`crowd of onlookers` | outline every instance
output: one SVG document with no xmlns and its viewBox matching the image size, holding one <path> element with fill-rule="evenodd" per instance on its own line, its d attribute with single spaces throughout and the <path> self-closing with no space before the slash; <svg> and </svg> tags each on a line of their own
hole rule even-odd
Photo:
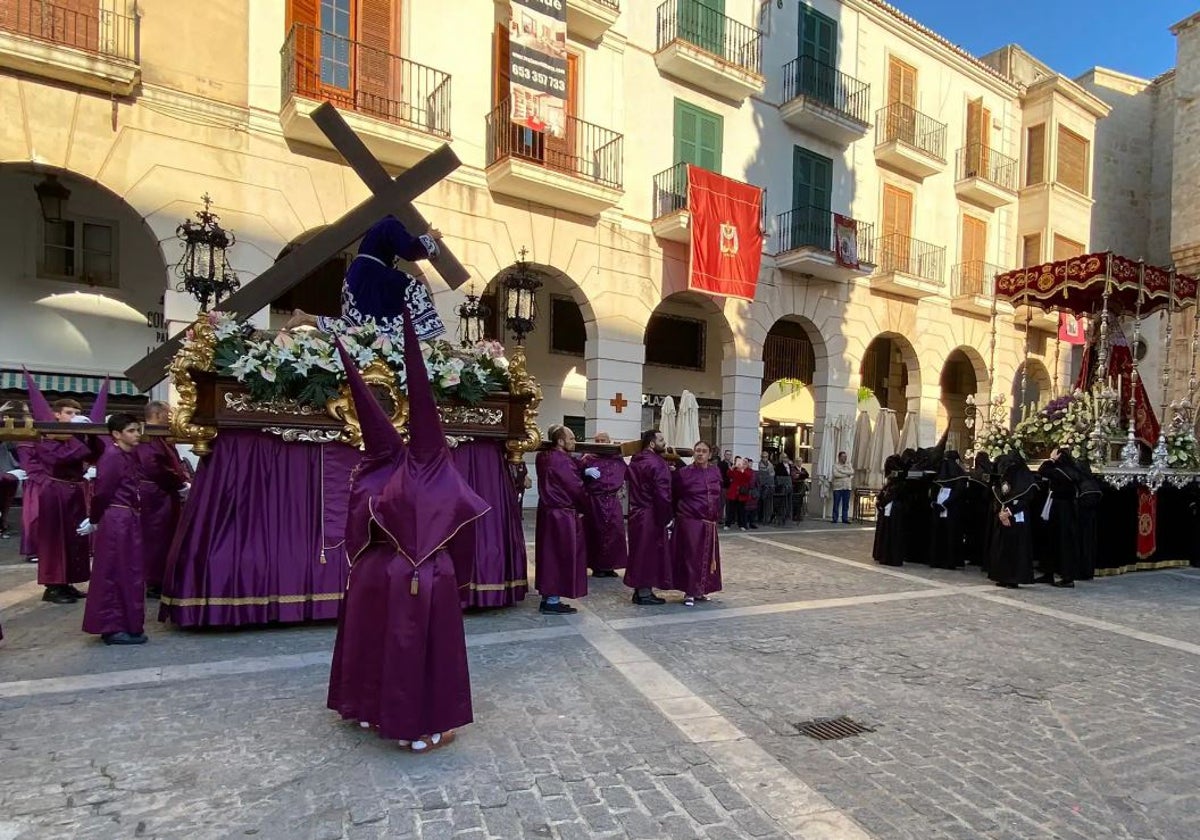
<svg viewBox="0 0 1200 840">
<path fill-rule="evenodd" d="M 795 462 L 784 452 L 773 458 L 771 453 L 763 452 L 756 464 L 753 459 L 734 455 L 731 450 L 725 450 L 718 463 L 721 473 L 722 487 L 726 495 L 724 529 L 736 527 L 743 531 L 757 529 L 760 525 L 783 524 L 804 519 L 806 511 L 806 500 L 810 487 L 810 475 L 803 466 Z"/>
</svg>

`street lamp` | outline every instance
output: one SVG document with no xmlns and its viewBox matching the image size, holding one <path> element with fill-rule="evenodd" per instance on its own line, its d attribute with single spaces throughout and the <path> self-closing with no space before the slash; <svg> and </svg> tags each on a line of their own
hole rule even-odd
<svg viewBox="0 0 1200 840">
<path fill-rule="evenodd" d="M 71 194 L 69 189 L 59 181 L 56 175 L 48 174 L 35 187 L 43 218 L 46 222 L 60 222 L 63 217 L 63 209 Z"/>
<path fill-rule="evenodd" d="M 175 270 L 181 281 L 175 289 L 189 294 L 199 303 L 201 312 L 207 311 L 210 300 L 217 304 L 240 287 L 240 282 L 228 263 L 227 252 L 236 242 L 235 234 L 220 227 L 218 216 L 210 211 L 211 199 L 207 192 L 202 198 L 204 209 L 195 213 L 198 221 L 186 220 L 177 227 L 176 235 L 185 251 Z"/>
<path fill-rule="evenodd" d="M 523 247 L 513 270 L 504 279 L 503 283 L 505 290 L 505 322 L 508 330 L 516 336 L 518 345 L 522 344 L 526 336 L 534 330 L 537 316 L 536 293 L 543 285 L 542 281 L 530 267 L 526 260 L 527 250 Z"/>
<path fill-rule="evenodd" d="M 465 348 L 472 347 L 484 339 L 485 335 L 486 322 L 492 313 L 490 308 L 474 292 L 472 284 L 464 302 L 457 309 L 457 313 L 460 319 L 458 331 L 461 345 Z"/>
</svg>

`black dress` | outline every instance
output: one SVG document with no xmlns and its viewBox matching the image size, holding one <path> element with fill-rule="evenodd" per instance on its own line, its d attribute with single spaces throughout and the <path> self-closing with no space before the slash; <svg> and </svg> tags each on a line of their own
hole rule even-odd
<svg viewBox="0 0 1200 840">
<path fill-rule="evenodd" d="M 1011 515 L 1007 527 L 998 520 L 993 532 L 988 574 L 990 579 L 1003 586 L 1010 587 L 1033 582 L 1032 546 L 1032 518 L 1041 512 L 1033 506 L 1036 502 L 1036 483 L 1033 473 L 1018 455 L 1004 455 L 997 462 L 1000 481 L 994 492 L 997 503 L 997 515 L 1002 507 Z"/>
<path fill-rule="evenodd" d="M 1063 583 L 1072 582 L 1079 576 L 1079 543 L 1077 505 L 1078 491 L 1075 466 L 1068 455 L 1060 454 L 1058 460 L 1046 460 L 1039 468 L 1039 475 L 1044 481 L 1047 488 L 1047 496 L 1038 514 L 1044 523 L 1044 541 L 1038 546 L 1046 563 L 1042 568 L 1043 574 L 1057 574 Z"/>
</svg>

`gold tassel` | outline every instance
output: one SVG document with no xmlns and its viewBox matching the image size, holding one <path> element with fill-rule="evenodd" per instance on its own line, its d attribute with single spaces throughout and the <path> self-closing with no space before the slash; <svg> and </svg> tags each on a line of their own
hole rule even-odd
<svg viewBox="0 0 1200 840">
<path fill-rule="evenodd" d="M 414 567 L 414 572 L 410 586 L 410 593 L 413 597 L 418 595 L 419 582 L 417 570 Z"/>
<path fill-rule="evenodd" d="M 326 554 L 323 549 L 321 553 L 320 552 L 319 563 L 324 566 L 327 562 Z"/>
</svg>

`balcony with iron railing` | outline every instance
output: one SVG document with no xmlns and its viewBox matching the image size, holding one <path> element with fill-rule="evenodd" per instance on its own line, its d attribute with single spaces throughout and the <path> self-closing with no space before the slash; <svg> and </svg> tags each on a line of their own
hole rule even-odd
<svg viewBox="0 0 1200 840">
<path fill-rule="evenodd" d="M 947 125 L 907 105 L 897 102 L 878 110 L 876 117 L 876 146 L 875 153 L 877 161 L 908 175 L 920 179 L 937 173 L 945 169 L 946 159 L 945 154 Z"/>
<path fill-rule="evenodd" d="M 846 218 L 846 224 L 839 230 L 835 213 L 825 207 L 810 206 L 788 210 L 777 217 L 776 234 L 776 264 L 780 269 L 797 274 L 835 281 L 844 281 L 869 274 L 874 269 L 875 257 L 874 229 L 872 224 Z"/>
<path fill-rule="evenodd" d="M 944 286 L 945 247 L 918 240 L 906 235 L 892 233 L 881 237 L 875 242 L 876 272 L 871 279 L 872 288 L 911 298 L 920 298 L 937 294 Z"/>
<path fill-rule="evenodd" d="M 1016 200 L 1019 169 L 1019 162 L 982 143 L 973 143 L 957 150 L 955 163 L 956 179 L 956 192 L 962 198 L 992 210 Z"/>
<path fill-rule="evenodd" d="M 951 267 L 951 307 L 958 311 L 978 315 L 991 316 L 994 306 L 998 312 L 1011 313 L 1011 306 L 996 300 L 994 293 L 996 275 L 1006 270 L 1001 267 L 984 261 L 974 260 L 959 263 Z"/>
<path fill-rule="evenodd" d="M 590 41 L 598 41 L 613 26 L 620 14 L 620 0 L 567 0 L 566 10 L 567 30 L 573 36 Z"/>
<path fill-rule="evenodd" d="M 623 135 L 573 116 L 566 116 L 561 137 L 512 122 L 512 101 L 504 101 L 486 116 L 487 175 L 490 188 L 495 192 L 523 198 L 584 215 L 594 215 L 615 205 L 623 194 Z"/>
<path fill-rule="evenodd" d="M 783 94 L 780 115 L 788 124 L 842 145 L 847 145 L 865 136 L 869 128 L 870 86 L 810 56 L 801 56 L 783 66 Z"/>
<path fill-rule="evenodd" d="M 0 67 L 112 94 L 125 96 L 131 94 L 141 81 L 139 16 L 100 7 L 97 2 L 82 10 L 77 4 L 47 2 L 43 0 L 3 0 L 0 4 Z"/>
<path fill-rule="evenodd" d="M 691 242 L 691 218 L 688 203 L 688 163 L 681 162 L 655 175 L 652 181 L 652 229 L 657 238 L 686 243 Z M 766 228 L 764 215 L 762 219 L 762 229 Z M 763 205 L 765 209 L 765 191 L 763 189 Z"/>
<path fill-rule="evenodd" d="M 660 71 L 730 100 L 739 101 L 764 90 L 765 81 L 762 72 L 762 40 L 760 32 L 696 0 L 667 0 L 657 8 L 657 50 L 654 57 Z"/>
<path fill-rule="evenodd" d="M 326 100 L 337 107 L 375 155 L 385 162 L 409 167 L 450 138 L 451 75 L 356 41 L 335 35 L 305 24 L 293 24 L 281 51 L 282 93 L 281 124 L 287 139 L 330 148 L 330 143 L 311 118 L 312 112 Z"/>
</svg>

